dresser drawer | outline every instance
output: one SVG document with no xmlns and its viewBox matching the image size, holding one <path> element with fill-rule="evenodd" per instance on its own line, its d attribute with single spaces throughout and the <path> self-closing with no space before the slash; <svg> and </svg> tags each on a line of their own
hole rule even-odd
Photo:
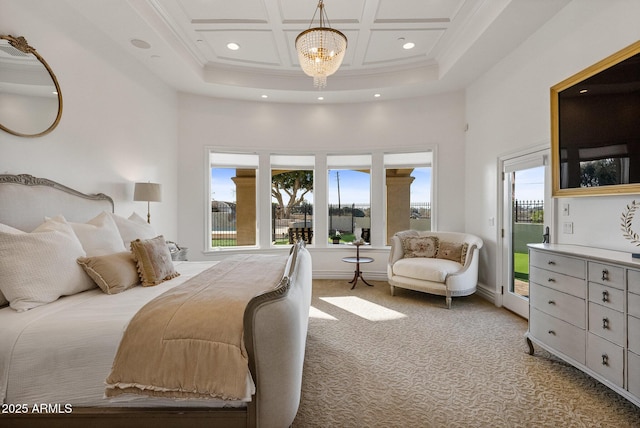
<svg viewBox="0 0 640 428">
<path fill-rule="evenodd" d="M 551 316 L 531 307 L 530 311 L 529 328 L 532 335 L 537 339 L 582 364 L 585 364 L 586 335 L 585 331 L 573 325 Z"/>
<path fill-rule="evenodd" d="M 640 318 L 628 316 L 628 349 L 640 355 Z"/>
<path fill-rule="evenodd" d="M 567 275 L 583 279 L 585 279 L 585 273 L 586 265 L 584 260 L 568 257 L 542 251 L 530 250 L 530 265 L 540 268 Z"/>
<path fill-rule="evenodd" d="M 640 271 L 632 270 L 627 270 L 627 275 L 628 291 L 635 294 L 640 295 Z"/>
<path fill-rule="evenodd" d="M 640 355 L 632 352 L 628 352 L 628 391 L 640 398 Z"/>
<path fill-rule="evenodd" d="M 640 318 L 640 295 L 637 295 L 629 293 L 627 295 L 628 303 L 627 301 L 628 306 L 627 307 L 628 314 Z"/>
<path fill-rule="evenodd" d="M 586 363 L 587 367 L 619 386 L 623 388 L 624 376 L 624 349 L 620 346 L 616 345 L 593 334 L 589 333 L 588 337 Z"/>
<path fill-rule="evenodd" d="M 530 304 L 541 311 L 574 325 L 582 329 L 586 329 L 586 305 L 583 299 L 536 284 L 530 285 Z"/>
<path fill-rule="evenodd" d="M 588 280 L 591 282 L 595 282 L 619 289 L 624 290 L 624 268 L 610 265 L 593 262 L 588 262 Z"/>
<path fill-rule="evenodd" d="M 621 346 L 625 345 L 624 336 L 624 317 L 623 313 L 599 305 L 591 302 L 589 304 L 589 331 L 616 344 Z"/>
<path fill-rule="evenodd" d="M 600 305 L 606 307 L 622 312 L 624 311 L 624 304 L 625 292 L 621 290 L 597 283 L 589 282 L 588 288 L 589 292 L 589 301 Z"/>
<path fill-rule="evenodd" d="M 530 282 L 545 286 L 562 292 L 570 294 L 583 299 L 586 299 L 587 292 L 584 279 L 581 279 L 552 271 L 532 266 L 531 265 L 529 275 Z"/>
</svg>

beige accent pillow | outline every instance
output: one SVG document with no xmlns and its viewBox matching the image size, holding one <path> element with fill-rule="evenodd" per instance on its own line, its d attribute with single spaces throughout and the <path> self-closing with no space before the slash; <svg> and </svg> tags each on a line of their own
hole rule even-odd
<svg viewBox="0 0 640 428">
<path fill-rule="evenodd" d="M 105 294 L 116 294 L 124 291 L 134 286 L 140 282 L 136 264 L 132 254 L 125 251 L 106 255 L 90 257 L 81 257 L 77 259 L 77 262 L 101 289 Z"/>
<path fill-rule="evenodd" d="M 413 258 L 418 257 L 433 258 L 436 256 L 438 249 L 439 241 L 438 237 L 432 236 L 427 236 L 425 237 L 407 237 L 402 240 L 404 254 L 403 258 Z"/>
<path fill-rule="evenodd" d="M 153 238 L 157 236 L 156 232 L 150 224 L 136 213 L 134 212 L 127 218 L 115 214 L 109 213 L 116 225 L 120 234 L 122 240 L 124 244 L 125 248 L 130 248 L 130 243 L 138 239 L 144 240 Z"/>
<path fill-rule="evenodd" d="M 142 240 L 138 239 L 131 242 L 131 250 L 137 265 L 139 276 L 143 286 L 153 286 L 181 275 L 175 270 L 169 249 L 163 236 L 161 235 L 155 238 Z"/>
<path fill-rule="evenodd" d="M 438 250 L 436 258 L 443 259 L 451 260 L 460 263 L 464 265 L 464 261 L 465 262 L 468 245 L 467 243 L 462 243 L 464 244 L 442 241 L 440 241 Z"/>
<path fill-rule="evenodd" d="M 75 294 L 96 287 L 90 278 L 76 262 L 77 258 L 86 255 L 72 228 L 60 216 L 45 222 L 30 233 L 21 232 L 17 233 L 0 232 L 0 289 L 12 308 L 18 311 L 23 311 L 55 301 L 62 296 Z"/>
</svg>

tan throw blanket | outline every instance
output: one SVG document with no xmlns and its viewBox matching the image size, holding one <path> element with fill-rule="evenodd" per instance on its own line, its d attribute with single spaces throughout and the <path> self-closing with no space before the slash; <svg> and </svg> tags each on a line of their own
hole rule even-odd
<svg viewBox="0 0 640 428">
<path fill-rule="evenodd" d="M 246 396 L 249 374 L 248 359 L 243 336 L 243 321 L 244 311 L 248 303 L 254 296 L 275 288 L 282 279 L 287 258 L 283 256 L 251 255 L 237 255 L 224 260 L 181 285 L 170 290 L 148 303 L 132 318 L 125 332 L 115 358 L 111 373 L 107 379 L 106 396 L 111 397 L 126 393 L 176 398 L 212 398 L 238 400 Z"/>
</svg>

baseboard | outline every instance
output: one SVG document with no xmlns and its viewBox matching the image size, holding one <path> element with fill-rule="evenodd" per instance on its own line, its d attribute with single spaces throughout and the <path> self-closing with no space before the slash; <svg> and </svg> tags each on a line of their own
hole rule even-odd
<svg viewBox="0 0 640 428">
<path fill-rule="evenodd" d="M 488 286 L 480 283 L 478 283 L 476 294 L 488 301 L 495 304 L 496 302 L 496 295 L 495 290 L 490 289 Z"/>
</svg>

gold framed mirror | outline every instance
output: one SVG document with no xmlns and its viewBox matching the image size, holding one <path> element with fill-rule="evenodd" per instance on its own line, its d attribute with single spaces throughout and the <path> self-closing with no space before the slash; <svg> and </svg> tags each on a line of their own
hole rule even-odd
<svg viewBox="0 0 640 428">
<path fill-rule="evenodd" d="M 640 40 L 559 83 L 551 87 L 551 134 L 552 190 L 553 197 L 591 196 L 640 193 Z"/>
<path fill-rule="evenodd" d="M 29 45 L 24 37 L 16 37 L 9 35 L 0 35 L 0 129 L 17 136 L 24 137 L 38 137 L 49 133 L 57 126 L 61 118 L 63 106 L 62 95 L 59 84 L 55 75 L 47 63 L 34 48 Z"/>
</svg>

